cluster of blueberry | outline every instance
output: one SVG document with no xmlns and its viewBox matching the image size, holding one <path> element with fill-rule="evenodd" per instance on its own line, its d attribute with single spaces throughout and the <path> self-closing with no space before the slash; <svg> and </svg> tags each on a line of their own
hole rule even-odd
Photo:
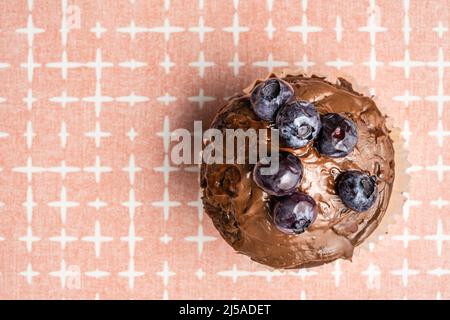
<svg viewBox="0 0 450 320">
<path fill-rule="evenodd" d="M 295 99 L 292 87 L 286 82 L 277 78 L 271 78 L 256 86 L 251 93 L 250 99 L 253 110 L 258 117 L 269 122 L 278 128 L 282 143 L 288 147 L 296 149 L 304 147 L 310 143 L 314 143 L 314 147 L 322 156 L 334 158 L 344 157 L 350 153 L 356 145 L 358 137 L 356 126 L 353 121 L 339 114 L 330 113 L 320 116 L 313 103 Z M 280 152 L 278 171 L 273 174 L 262 174 L 260 170 L 270 165 L 266 160 L 258 162 L 255 166 L 253 172 L 253 179 L 257 185 L 274 199 L 273 214 L 273 220 L 276 226 L 283 232 L 290 234 L 301 234 L 313 223 L 317 216 L 317 207 L 313 198 L 297 190 L 302 178 L 303 170 L 301 161 L 294 155 L 288 152 Z M 377 195 L 376 178 L 360 171 L 353 170 L 341 173 L 336 182 L 336 192 L 347 207 L 359 212 L 368 210 L 374 203 Z"/>
</svg>

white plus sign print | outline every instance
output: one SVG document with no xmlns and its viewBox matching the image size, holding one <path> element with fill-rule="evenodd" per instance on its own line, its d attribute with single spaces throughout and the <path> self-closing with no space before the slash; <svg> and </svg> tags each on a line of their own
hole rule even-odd
<svg viewBox="0 0 450 320">
<path fill-rule="evenodd" d="M 159 0 L 47 1 L 19 0 L 2 3 L 0 16 L 0 298 L 101 299 L 407 299 L 450 299 L 450 148 L 450 19 L 447 0 L 369 0 L 355 1 L 333 0 Z M 408 150 L 406 172 L 410 179 L 402 209 L 390 213 L 390 224 L 381 235 L 357 251 L 352 262 L 340 260 L 317 268 L 285 271 L 265 268 L 234 252 L 222 239 L 203 210 L 196 165 L 175 165 L 170 159 L 172 135 L 178 127 L 192 131 L 194 120 L 201 120 L 205 129 L 225 100 L 257 79 L 286 68 L 327 76 L 332 81 L 340 75 L 367 89 L 395 127 L 402 129 L 398 144 Z"/>
</svg>

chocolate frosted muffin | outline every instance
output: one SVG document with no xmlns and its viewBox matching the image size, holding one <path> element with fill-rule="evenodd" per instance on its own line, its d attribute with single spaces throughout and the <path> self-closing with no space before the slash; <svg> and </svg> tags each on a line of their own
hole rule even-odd
<svg viewBox="0 0 450 320">
<path fill-rule="evenodd" d="M 280 134 L 278 171 L 263 175 L 261 170 L 269 165 L 263 158 L 258 163 L 202 164 L 200 181 L 203 192 L 204 208 L 223 237 L 237 252 L 247 255 L 255 261 L 276 268 L 299 268 L 317 266 L 340 258 L 351 259 L 355 247 L 363 242 L 378 226 L 386 211 L 391 193 L 394 179 L 394 147 L 383 117 L 372 99 L 354 91 L 350 83 L 340 77 L 336 85 L 316 76 L 290 75 L 280 78 L 272 73 L 265 81 L 257 81 L 247 92 L 234 96 L 218 113 L 210 126 L 219 130 L 232 129 L 259 129 L 276 130 Z M 270 144 L 270 136 L 265 142 Z"/>
</svg>

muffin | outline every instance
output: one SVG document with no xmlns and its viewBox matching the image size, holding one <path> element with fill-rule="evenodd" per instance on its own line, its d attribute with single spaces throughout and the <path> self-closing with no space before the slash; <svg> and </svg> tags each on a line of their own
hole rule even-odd
<svg viewBox="0 0 450 320">
<path fill-rule="evenodd" d="M 252 129 L 269 131 L 265 139 L 259 137 L 258 143 L 267 144 L 268 148 L 275 145 L 274 133 L 280 138 L 277 147 L 277 158 L 259 157 L 255 163 L 250 162 L 202 163 L 200 177 L 200 182 L 203 193 L 202 199 L 205 210 L 224 239 L 239 253 L 245 254 L 255 261 L 271 267 L 288 269 L 318 266 L 341 258 L 351 259 L 356 246 L 360 245 L 378 226 L 386 212 L 393 187 L 395 169 L 393 144 L 386 126 L 386 120 L 372 99 L 353 90 L 351 83 L 340 77 L 335 84 L 319 76 L 289 75 L 281 77 L 271 73 L 267 79 L 256 81 L 247 91 L 232 97 L 216 115 L 210 127 L 224 132 L 228 129 Z M 273 159 L 277 160 L 278 165 L 275 171 L 267 172 Z M 236 149 L 247 149 L 252 146 L 247 143 Z"/>
</svg>

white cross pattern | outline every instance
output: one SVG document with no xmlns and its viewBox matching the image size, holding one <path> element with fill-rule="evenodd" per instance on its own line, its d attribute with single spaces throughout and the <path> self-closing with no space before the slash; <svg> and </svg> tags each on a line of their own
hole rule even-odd
<svg viewBox="0 0 450 320">
<path fill-rule="evenodd" d="M 217 240 L 217 238 L 213 236 L 208 236 L 204 235 L 203 229 L 203 225 L 199 225 L 198 228 L 198 232 L 196 236 L 191 236 L 185 237 L 185 240 L 189 242 L 196 242 L 197 244 L 197 248 L 199 256 L 202 254 L 204 246 L 205 243 Z"/>
<path fill-rule="evenodd" d="M 384 64 L 384 62 L 380 61 L 377 60 L 376 55 L 376 51 L 374 47 L 371 47 L 370 57 L 369 61 L 366 61 L 362 63 L 365 66 L 369 67 L 370 72 L 371 80 L 375 80 L 376 79 L 376 75 L 377 67 L 382 67 Z"/>
<path fill-rule="evenodd" d="M 370 289 L 379 288 L 379 284 L 380 278 L 382 273 L 380 268 L 376 265 L 371 262 L 370 262 L 366 270 L 364 270 L 361 274 L 367 277 L 367 287 Z"/>
<path fill-rule="evenodd" d="M 171 68 L 175 66 L 175 63 L 170 60 L 170 56 L 166 53 L 164 59 L 159 65 L 164 68 L 164 70 L 166 75 L 170 73 L 171 69 Z"/>
<path fill-rule="evenodd" d="M 437 225 L 436 234 L 432 235 L 428 235 L 424 237 L 425 240 L 434 241 L 436 241 L 437 253 L 439 257 L 442 255 L 442 252 L 444 241 L 450 241 L 450 234 L 444 234 L 443 228 L 443 224 L 441 219 L 439 219 L 437 223 Z"/>
<path fill-rule="evenodd" d="M 162 103 L 167 106 L 171 103 L 176 101 L 178 99 L 174 96 L 171 96 L 170 94 L 166 92 L 163 96 L 157 97 L 157 101 Z"/>
<path fill-rule="evenodd" d="M 328 61 L 325 63 L 328 67 L 329 66 L 336 68 L 337 70 L 341 70 L 344 67 L 348 67 L 353 65 L 353 62 L 349 61 L 345 61 L 338 57 L 336 60 L 332 61 Z"/>
<path fill-rule="evenodd" d="M 34 97 L 33 98 L 32 90 L 30 87 L 27 91 L 27 96 L 22 99 L 23 102 L 27 104 L 27 108 L 30 112 L 32 109 L 33 103 L 37 101 L 38 99 Z"/>
<path fill-rule="evenodd" d="M 28 284 L 31 285 L 34 277 L 38 276 L 41 274 L 38 272 L 33 270 L 31 263 L 28 263 L 27 268 L 25 271 L 20 272 L 20 275 L 25 277 Z"/>
<path fill-rule="evenodd" d="M 163 209 L 164 220 L 167 221 L 169 217 L 169 211 L 171 207 L 175 207 L 180 206 L 180 202 L 174 201 L 170 201 L 169 195 L 168 188 L 169 187 L 165 186 L 163 195 L 163 199 L 162 201 L 158 201 L 152 202 L 152 205 L 156 207 L 162 207 Z"/>
<path fill-rule="evenodd" d="M 102 34 L 106 32 L 107 30 L 106 28 L 102 27 L 100 22 L 97 21 L 95 27 L 91 28 L 90 31 L 94 33 L 95 33 L 96 38 L 99 39 L 101 38 Z"/>
<path fill-rule="evenodd" d="M 200 268 L 195 272 L 196 277 L 200 280 L 204 279 L 202 278 L 207 274 L 202 270 L 204 269 Z"/>
<path fill-rule="evenodd" d="M 266 32 L 269 39 L 272 40 L 274 34 L 277 29 L 274 26 L 271 18 L 269 18 L 267 26 L 264 29 Z"/>
<path fill-rule="evenodd" d="M 21 204 L 26 208 L 26 210 L 27 222 L 30 223 L 32 222 L 33 210 L 33 208 L 37 206 L 37 204 L 33 199 L 33 194 L 32 187 L 30 186 L 27 187 L 26 201 Z"/>
<path fill-rule="evenodd" d="M 34 73 L 34 69 L 36 69 L 41 67 L 41 64 L 34 61 L 33 53 L 31 47 L 28 51 L 27 62 L 25 63 L 21 63 L 20 67 L 27 69 L 27 78 L 29 83 L 31 83 L 33 79 Z"/>
<path fill-rule="evenodd" d="M 156 135 L 163 138 L 163 142 L 164 150 L 165 153 L 168 153 L 169 150 L 168 150 L 170 142 L 171 142 L 171 138 L 173 135 L 173 134 L 170 130 L 170 124 L 169 117 L 167 116 L 164 117 L 163 126 L 163 130 L 162 132 L 158 132 Z"/>
<path fill-rule="evenodd" d="M 439 277 L 447 275 L 450 275 L 450 269 L 438 268 L 435 269 L 429 270 L 428 269 L 427 274 L 428 274 Z"/>
<path fill-rule="evenodd" d="M 395 67 L 403 68 L 404 70 L 404 75 L 406 79 L 409 79 L 411 70 L 411 68 L 420 67 L 424 66 L 426 62 L 420 61 L 411 60 L 410 55 L 410 53 L 408 49 L 406 49 L 404 55 L 404 60 L 390 62 L 389 65 Z"/>
<path fill-rule="evenodd" d="M 268 59 L 264 61 L 257 61 L 253 63 L 253 66 L 267 68 L 268 72 L 272 72 L 274 68 L 283 67 L 284 67 L 288 66 L 288 62 L 284 61 L 282 61 L 274 60 L 273 55 L 274 54 L 270 53 L 269 52 Z"/>
<path fill-rule="evenodd" d="M 167 245 L 168 244 L 173 240 L 173 238 L 166 234 L 165 234 L 159 238 L 160 242 Z"/>
<path fill-rule="evenodd" d="M 89 68 L 93 68 L 95 69 L 96 79 L 99 80 L 102 78 L 102 70 L 105 68 L 110 68 L 114 66 L 114 64 L 110 62 L 104 62 L 102 58 L 102 54 L 101 49 L 97 48 L 96 50 L 96 54 L 95 61 L 86 63 L 85 66 Z"/>
<path fill-rule="evenodd" d="M 67 52 L 63 50 L 61 62 L 51 62 L 46 64 L 46 67 L 51 68 L 60 68 L 61 70 L 62 79 L 66 80 L 67 78 L 69 68 L 70 69 L 78 68 L 82 66 L 83 64 L 81 63 L 68 61 Z"/>
<path fill-rule="evenodd" d="M 147 63 L 141 61 L 137 61 L 133 59 L 130 60 L 118 63 L 118 65 L 119 67 L 128 68 L 132 71 L 139 68 L 146 67 L 147 65 Z"/>
<path fill-rule="evenodd" d="M 10 64 L 6 63 L 4 63 L 0 62 L 0 69 L 3 69 L 11 67 L 10 66 Z"/>
<path fill-rule="evenodd" d="M 60 96 L 50 98 L 49 101 L 57 103 L 60 103 L 62 108 L 65 108 L 68 103 L 72 103 L 77 102 L 80 100 L 76 97 L 70 96 L 67 95 L 67 91 L 65 90 L 63 90 Z"/>
<path fill-rule="evenodd" d="M 169 178 L 170 172 L 174 172 L 179 171 L 179 168 L 170 166 L 169 159 L 169 157 L 166 153 L 164 156 L 163 166 L 159 167 L 155 167 L 154 170 L 158 172 L 162 172 L 163 173 L 164 181 L 165 185 L 167 185 L 169 181 Z"/>
<path fill-rule="evenodd" d="M 435 131 L 431 131 L 427 133 L 431 136 L 432 136 L 436 138 L 438 142 L 438 146 L 442 148 L 444 145 L 444 138 L 449 137 L 450 137 L 450 131 L 448 130 L 444 130 L 443 125 L 443 121 L 441 120 L 438 121 L 437 129 Z"/>
<path fill-rule="evenodd" d="M 67 213 L 67 209 L 72 208 L 79 206 L 79 203 L 75 201 L 70 201 L 68 200 L 66 188 L 62 185 L 60 196 L 60 200 L 58 201 L 53 201 L 48 203 L 48 206 L 53 207 L 60 208 L 60 214 L 62 223 L 65 224 L 66 222 Z"/>
<path fill-rule="evenodd" d="M 408 261 L 405 257 L 403 260 L 402 269 L 396 270 L 391 271 L 391 274 L 397 276 L 401 276 L 402 278 L 402 283 L 404 287 L 407 287 L 408 285 L 408 280 L 410 276 L 415 276 L 421 273 L 420 272 L 419 270 L 411 269 L 409 268 Z"/>
<path fill-rule="evenodd" d="M 90 236 L 86 236 L 82 238 L 83 241 L 95 243 L 94 244 L 96 258 L 100 257 L 101 251 L 101 247 L 102 243 L 109 242 L 113 241 L 113 237 L 107 236 L 102 236 L 101 231 L 101 226 L 99 221 L 97 220 L 95 223 L 95 228 L 94 235 Z"/>
<path fill-rule="evenodd" d="M 19 240 L 26 243 L 27 252 L 31 253 L 32 251 L 32 247 L 34 242 L 37 242 L 41 240 L 39 237 L 33 235 L 31 226 L 28 226 L 27 229 L 27 233 L 26 235 L 19 238 Z"/>
<path fill-rule="evenodd" d="M 432 29 L 435 33 L 436 32 L 439 38 L 442 38 L 445 33 L 448 32 L 448 28 L 443 25 L 442 21 L 439 21 L 437 26 Z"/>
<path fill-rule="evenodd" d="M 113 171 L 111 167 L 105 166 L 101 166 L 100 159 L 101 158 L 97 155 L 95 159 L 95 163 L 94 166 L 86 167 L 83 169 L 85 172 L 94 173 L 95 177 L 95 181 L 96 183 L 100 183 L 101 178 L 101 174 L 105 173 L 109 173 Z"/>
<path fill-rule="evenodd" d="M 93 278 L 98 279 L 109 276 L 110 274 L 110 272 L 104 271 L 98 269 L 94 269 L 96 270 L 90 271 L 85 272 L 85 275 Z"/>
<path fill-rule="evenodd" d="M 238 278 L 239 277 L 246 276 L 250 275 L 250 272 L 241 270 L 240 271 L 234 263 L 231 270 L 221 271 L 218 272 L 217 275 L 225 277 L 229 277 L 232 279 L 233 283 L 236 283 Z"/>
<path fill-rule="evenodd" d="M 135 226 L 133 220 L 131 220 L 129 227 L 128 235 L 126 236 L 121 237 L 120 240 L 128 243 L 129 254 L 130 258 L 135 256 L 135 251 L 136 243 L 142 241 L 143 239 L 142 237 L 136 236 Z"/>
<path fill-rule="evenodd" d="M 119 276 L 128 278 L 128 285 L 130 289 L 134 289 L 135 281 L 136 278 L 145 275 L 145 273 L 140 271 L 136 271 L 134 259 L 131 257 L 129 260 L 128 270 L 117 273 L 119 274 Z"/>
<path fill-rule="evenodd" d="M 111 132 L 106 132 L 101 130 L 99 121 L 96 121 L 95 128 L 95 130 L 94 131 L 86 132 L 85 135 L 86 136 L 94 139 L 96 148 L 99 148 L 101 143 L 101 139 L 104 138 L 110 137 L 112 135 Z"/>
<path fill-rule="evenodd" d="M 112 97 L 108 96 L 103 96 L 102 93 L 101 86 L 99 81 L 96 81 L 95 95 L 93 96 L 84 97 L 82 100 L 88 102 L 94 103 L 96 118 L 100 117 L 101 110 L 102 106 L 103 103 L 112 102 L 115 100 Z"/>
<path fill-rule="evenodd" d="M 446 165 L 444 164 L 442 155 L 439 155 L 438 158 L 437 164 L 435 165 L 431 165 L 426 167 L 427 170 L 436 172 L 438 178 L 438 182 L 442 182 L 444 178 L 444 173 L 450 171 L 450 165 Z"/>
<path fill-rule="evenodd" d="M 138 26 L 137 27 L 133 19 L 130 23 L 130 25 L 126 27 L 121 27 L 117 28 L 117 32 L 122 33 L 128 33 L 130 36 L 131 40 L 134 40 L 137 34 L 139 33 L 143 33 L 147 31 L 147 28 Z"/>
<path fill-rule="evenodd" d="M 438 70 L 439 83 L 438 84 L 438 91 L 437 95 L 433 96 L 427 96 L 425 100 L 436 102 L 438 109 L 438 118 L 441 119 L 443 112 L 444 107 L 444 103 L 449 102 L 450 100 L 450 96 L 444 94 L 444 87 L 443 80 L 445 67 L 446 68 L 450 67 L 450 61 L 446 61 L 444 58 L 443 48 L 441 47 L 438 52 L 438 59 L 435 61 L 429 62 L 426 64 L 430 67 L 436 67 Z"/>
<path fill-rule="evenodd" d="M 301 67 L 304 72 L 308 72 L 309 67 L 311 67 L 315 65 L 315 62 L 309 60 L 306 53 L 304 53 L 301 61 L 298 61 L 293 64 L 299 67 Z"/>
<path fill-rule="evenodd" d="M 408 167 L 407 167 L 405 171 L 408 175 L 409 174 L 413 173 L 418 172 L 424 169 L 423 166 L 417 165 L 412 165 Z"/>
<path fill-rule="evenodd" d="M 216 99 L 216 98 L 212 96 L 205 96 L 204 93 L 204 89 L 202 88 L 199 89 L 199 94 L 196 96 L 192 96 L 188 97 L 188 101 L 196 103 L 198 103 L 199 109 L 202 110 L 205 103 L 213 101 L 217 100 Z"/>
<path fill-rule="evenodd" d="M 28 46 L 32 48 L 33 44 L 34 36 L 38 34 L 42 33 L 46 30 L 45 29 L 37 28 L 34 26 L 31 13 L 28 15 L 27 26 L 24 28 L 20 28 L 16 30 L 16 32 L 22 34 L 26 34 L 27 36 Z"/>
<path fill-rule="evenodd" d="M 164 287 L 167 287 L 169 283 L 170 277 L 175 276 L 176 274 L 175 272 L 171 271 L 170 270 L 169 266 L 167 261 L 164 261 L 163 266 L 163 270 L 156 273 L 159 276 L 163 278 L 163 281 Z"/>
<path fill-rule="evenodd" d="M 302 37 L 303 44 L 307 44 L 308 38 L 308 34 L 322 31 L 321 27 L 309 25 L 306 13 L 303 13 L 302 17 L 302 21 L 300 25 L 289 27 L 286 29 L 291 32 L 301 33 Z"/>
<path fill-rule="evenodd" d="M 46 170 L 42 167 L 33 166 L 31 157 L 28 157 L 26 166 L 24 167 L 15 167 L 11 170 L 14 172 L 17 172 L 26 174 L 28 182 L 31 182 L 32 180 L 32 175 L 35 173 L 41 173 L 45 171 Z"/>
<path fill-rule="evenodd" d="M 239 16 L 237 12 L 235 12 L 233 16 L 233 19 L 232 26 L 224 28 L 223 27 L 223 31 L 232 33 L 233 37 L 233 43 L 235 47 L 237 47 L 239 43 L 240 32 L 241 33 L 247 32 L 251 29 L 250 28 L 242 26 L 239 25 Z"/>
<path fill-rule="evenodd" d="M 67 166 L 65 160 L 61 160 L 61 165 L 57 167 L 49 167 L 47 170 L 47 171 L 52 173 L 56 173 L 60 174 L 62 179 L 64 180 L 66 177 L 68 173 L 75 173 L 80 172 L 80 168 Z"/>
<path fill-rule="evenodd" d="M 198 56 L 198 60 L 193 62 L 190 62 L 188 66 L 198 68 L 198 70 L 200 78 L 202 78 L 204 77 L 206 68 L 212 67 L 216 64 L 214 62 L 205 60 L 205 56 L 203 51 L 200 51 Z"/>
<path fill-rule="evenodd" d="M 165 18 L 163 26 L 160 26 L 147 29 L 148 33 L 149 32 L 161 33 L 164 34 L 164 38 L 165 42 L 168 42 L 172 33 L 176 33 L 183 32 L 184 28 L 181 27 L 171 26 L 168 18 Z"/>
<path fill-rule="evenodd" d="M 129 163 L 128 167 L 123 168 L 122 170 L 128 172 L 129 174 L 129 180 L 131 185 L 133 185 L 135 180 L 135 175 L 137 172 L 141 172 L 142 170 L 143 169 L 138 166 L 136 166 L 134 154 L 131 154 L 129 159 Z"/>
<path fill-rule="evenodd" d="M 187 203 L 188 206 L 197 208 L 197 213 L 199 221 L 202 222 L 203 218 L 203 203 L 201 197 L 202 199 L 202 191 L 203 190 L 199 189 L 198 196 L 196 200 L 195 201 L 191 201 Z"/>
<path fill-rule="evenodd" d="M 33 130 L 32 126 L 32 122 L 30 121 L 27 122 L 26 133 L 25 131 L 24 136 L 26 139 L 26 144 L 28 149 L 31 149 L 33 141 L 33 140 L 36 136 L 36 134 Z"/>
<path fill-rule="evenodd" d="M 132 91 L 130 95 L 126 96 L 117 97 L 115 100 L 119 102 L 120 102 L 129 103 L 127 104 L 131 107 L 133 107 L 138 103 L 140 103 L 149 101 L 149 98 L 146 96 L 141 96 L 137 95 L 133 92 Z"/>
<path fill-rule="evenodd" d="M 192 32 L 198 33 L 200 43 L 202 43 L 204 42 L 205 34 L 214 31 L 214 28 L 205 26 L 204 20 L 203 16 L 200 16 L 199 19 L 198 26 L 193 27 L 189 28 L 189 31 Z"/>
<path fill-rule="evenodd" d="M 142 205 L 142 203 L 138 201 L 136 201 L 135 193 L 134 189 L 130 189 L 129 193 L 129 197 L 128 201 L 122 202 L 122 205 L 128 208 L 129 212 L 129 216 L 131 220 L 133 220 L 136 212 L 136 209 Z"/>
<path fill-rule="evenodd" d="M 442 79 L 443 77 L 445 68 L 450 68 L 450 61 L 445 60 L 444 55 L 444 51 L 442 47 L 440 47 L 438 51 L 438 59 L 435 61 L 431 61 L 426 64 L 430 67 L 434 67 L 438 69 L 438 73 L 439 79 Z"/>
<path fill-rule="evenodd" d="M 67 139 L 69 135 L 69 134 L 67 131 L 67 127 L 65 122 L 63 121 L 62 120 L 60 132 L 59 131 L 58 136 L 60 137 L 61 147 L 64 149 L 66 147 L 67 143 Z"/>
<path fill-rule="evenodd" d="M 244 66 L 245 64 L 244 62 L 240 61 L 239 60 L 238 54 L 239 53 L 235 52 L 233 58 L 234 59 L 230 62 L 228 62 L 228 66 L 232 68 L 233 68 L 233 72 L 234 76 L 237 76 L 239 73 L 240 68 Z"/>
<path fill-rule="evenodd" d="M 49 238 L 50 241 L 55 242 L 59 242 L 61 246 L 61 250 L 65 251 L 67 243 L 73 242 L 78 240 L 78 238 L 74 236 L 68 236 L 65 229 L 63 228 L 62 228 L 59 236 L 54 236 Z"/>
<path fill-rule="evenodd" d="M 443 197 L 439 197 L 438 199 L 430 201 L 431 205 L 438 207 L 440 209 L 441 209 L 445 206 L 446 206 L 450 204 L 450 200 L 445 200 L 441 198 Z"/>
<path fill-rule="evenodd" d="M 248 276 L 265 277 L 267 282 L 271 282 L 272 277 L 280 277 L 285 275 L 296 276 L 300 276 L 304 280 L 306 276 L 312 276 L 317 274 L 317 272 L 309 271 L 305 271 L 305 270 L 297 272 L 293 272 L 293 271 L 286 273 L 286 271 L 277 270 L 273 271 L 266 270 L 250 271 L 239 270 L 235 263 L 231 270 L 221 271 L 218 272 L 217 275 L 227 277 L 231 277 L 233 283 L 236 283 L 239 276 L 240 277 Z"/>
<path fill-rule="evenodd" d="M 95 201 L 92 201 L 88 203 L 88 206 L 90 206 L 96 209 L 96 211 L 98 211 L 102 208 L 107 206 L 107 202 L 103 201 L 102 201 L 97 197 Z"/>
<path fill-rule="evenodd" d="M 402 241 L 403 243 L 404 248 L 407 249 L 410 241 L 420 240 L 419 239 L 421 238 L 418 236 L 409 234 L 409 229 L 405 227 L 402 235 L 397 235 L 392 237 L 392 239 L 398 241 Z"/>
<path fill-rule="evenodd" d="M 405 45 L 409 45 L 410 35 L 412 29 L 410 25 L 409 12 L 410 3 L 409 0 L 405 0 L 403 1 L 404 7 L 404 21 L 402 29 L 404 36 L 404 41 Z"/>
<path fill-rule="evenodd" d="M 138 134 L 135 130 L 134 128 L 131 128 L 126 134 L 132 143 L 135 139 L 138 135 Z"/>
<path fill-rule="evenodd" d="M 413 102 L 421 101 L 422 99 L 420 96 L 412 95 L 409 90 L 405 90 L 404 95 L 394 96 L 392 99 L 395 101 L 399 101 L 404 103 L 405 105 L 405 107 L 409 107 L 410 103 Z"/>
</svg>

